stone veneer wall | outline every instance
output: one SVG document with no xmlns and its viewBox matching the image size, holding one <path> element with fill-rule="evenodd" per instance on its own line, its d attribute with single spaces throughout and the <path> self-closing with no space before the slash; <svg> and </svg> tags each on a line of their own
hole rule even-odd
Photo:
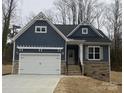
<svg viewBox="0 0 124 93">
<path fill-rule="evenodd" d="M 19 62 L 17 61 L 14 62 L 13 70 L 13 74 L 18 74 L 19 64 Z"/>
<path fill-rule="evenodd" d="M 110 81 L 110 76 L 109 67 L 109 63 L 107 62 L 86 62 L 85 60 L 84 65 L 84 75 L 89 76 L 93 78 L 105 81 Z"/>
<path fill-rule="evenodd" d="M 66 74 L 66 62 L 65 64 L 64 60 L 62 60 L 61 65 L 61 74 L 64 75 Z"/>
</svg>

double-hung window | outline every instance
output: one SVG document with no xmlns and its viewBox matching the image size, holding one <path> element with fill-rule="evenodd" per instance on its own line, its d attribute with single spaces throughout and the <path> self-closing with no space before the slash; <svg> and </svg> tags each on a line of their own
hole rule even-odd
<svg viewBox="0 0 124 93">
<path fill-rule="evenodd" d="M 91 60 L 99 60 L 100 58 L 100 47 L 98 46 L 88 46 L 88 59 Z"/>
<path fill-rule="evenodd" d="M 35 32 L 38 33 L 47 33 L 47 26 L 35 26 Z"/>
</svg>

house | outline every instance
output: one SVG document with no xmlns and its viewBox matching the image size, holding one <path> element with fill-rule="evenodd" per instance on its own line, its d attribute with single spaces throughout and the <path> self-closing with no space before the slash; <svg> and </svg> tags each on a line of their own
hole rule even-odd
<svg viewBox="0 0 124 93">
<path fill-rule="evenodd" d="M 89 24 L 82 24 L 82 23 L 78 25 L 66 25 L 54 24 L 49 21 L 43 14 L 42 12 L 41 12 L 24 27 L 13 39 L 13 69 L 13 73 L 24 74 L 58 74 L 56 75 L 65 74 L 69 74 L 69 67 L 73 66 L 77 66 L 80 68 L 80 72 L 81 74 L 108 81 L 109 81 L 110 74 L 109 76 L 110 67 L 110 47 L 111 41 L 106 37 L 102 31 L 97 29 L 91 25 Z"/>
</svg>

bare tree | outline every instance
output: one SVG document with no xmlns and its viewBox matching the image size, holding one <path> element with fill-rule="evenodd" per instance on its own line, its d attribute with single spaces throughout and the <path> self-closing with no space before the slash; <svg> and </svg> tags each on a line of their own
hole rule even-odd
<svg viewBox="0 0 124 93">
<path fill-rule="evenodd" d="M 89 24 L 93 23 L 97 18 L 97 22 L 100 27 L 100 18 L 102 13 L 101 12 L 103 11 L 98 11 L 101 5 L 101 4 L 96 1 L 98 0 L 56 0 L 55 5 L 61 14 L 62 16 L 63 24 L 66 24 L 68 20 L 68 23 L 76 24 L 85 23 L 91 23 Z"/>
<path fill-rule="evenodd" d="M 103 25 L 104 26 L 103 22 L 104 20 L 103 16 L 104 10 L 104 6 L 105 8 L 104 4 L 99 4 L 97 8 L 96 9 L 96 20 L 95 18 L 96 22 L 96 28 L 98 29 L 102 29 Z"/>
<path fill-rule="evenodd" d="M 99 4 L 97 0 L 78 0 L 78 24 L 81 23 L 87 23 L 91 24 L 95 22 L 93 21 L 96 21 L 99 28 L 100 24 L 100 18 L 102 13 L 101 9 L 102 10 L 101 4 L 102 5 L 100 2 Z"/>
<path fill-rule="evenodd" d="M 122 11 L 121 4 L 120 0 L 114 0 L 114 4 L 113 2 L 110 6 L 106 7 L 106 10 L 104 16 L 105 14 L 105 22 L 106 26 L 105 24 L 106 28 L 108 28 L 108 33 L 112 33 L 110 34 L 113 35 L 111 39 L 115 39 L 115 45 L 114 43 L 115 47 L 117 42 L 116 40 L 119 33 L 121 33 L 122 21 Z"/>
<path fill-rule="evenodd" d="M 68 5 L 70 8 L 72 12 L 72 19 L 73 19 L 72 23 L 75 24 L 77 23 L 77 4 L 76 0 L 70 0 L 70 4 L 69 2 Z"/>
<path fill-rule="evenodd" d="M 2 28 L 2 63 L 5 63 L 12 62 L 11 58 L 12 60 L 12 44 L 8 45 L 10 44 L 7 44 L 7 40 L 9 35 L 9 33 L 11 33 L 10 25 L 11 27 L 12 24 L 11 23 L 14 19 L 15 21 L 16 16 L 15 18 L 15 14 L 17 6 L 17 1 L 15 0 L 3 0 L 2 5 L 2 25 L 3 23 Z"/>
<path fill-rule="evenodd" d="M 62 23 L 65 24 L 66 24 L 66 2 L 65 4 L 66 0 L 60 0 L 55 2 L 54 3 L 54 4 L 61 14 L 62 19 Z"/>
<path fill-rule="evenodd" d="M 53 23 L 55 23 L 55 14 L 51 9 L 47 9 L 47 11 L 46 9 L 44 13 L 45 15 L 48 19 L 49 20 Z"/>
<path fill-rule="evenodd" d="M 120 68 L 121 66 L 122 61 L 121 58 L 122 53 L 121 55 L 122 48 L 121 50 L 122 46 L 121 48 L 122 43 L 121 45 L 122 38 L 121 33 L 122 35 L 122 8 L 121 4 L 122 5 L 120 0 L 114 0 L 114 2 L 106 8 L 105 17 L 105 24 L 106 24 L 105 26 L 107 29 L 112 41 L 112 52 L 111 50 L 112 54 L 112 59 L 111 59 L 113 64 L 112 65 L 112 66 L 117 67 L 119 65 Z"/>
<path fill-rule="evenodd" d="M 61 23 L 65 24 L 69 23 L 69 24 L 73 23 L 71 24 L 77 24 L 77 0 L 56 0 L 56 2 L 54 3 L 58 10 L 61 14 L 62 20 L 63 22 Z"/>
<path fill-rule="evenodd" d="M 3 19 L 2 21 L 3 25 L 2 38 L 2 42 L 3 48 L 2 46 L 3 50 L 2 48 L 3 53 L 4 53 L 6 46 L 7 38 L 8 34 L 10 31 L 9 26 L 10 28 L 10 23 L 14 15 L 16 7 L 17 7 L 17 1 L 15 0 L 3 0 L 2 5 L 2 9 L 3 15 L 2 13 L 3 17 L 2 15 Z"/>
</svg>

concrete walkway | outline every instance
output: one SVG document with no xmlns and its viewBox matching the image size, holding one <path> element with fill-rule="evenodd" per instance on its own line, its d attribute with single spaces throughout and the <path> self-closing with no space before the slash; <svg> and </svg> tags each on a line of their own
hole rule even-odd
<svg viewBox="0 0 124 93">
<path fill-rule="evenodd" d="M 1 93 L 53 93 L 54 90 L 60 79 L 60 76 L 50 75 L 5 75 L 7 76 L 3 76 L 2 79 L 2 90 L 3 92 Z"/>
</svg>

